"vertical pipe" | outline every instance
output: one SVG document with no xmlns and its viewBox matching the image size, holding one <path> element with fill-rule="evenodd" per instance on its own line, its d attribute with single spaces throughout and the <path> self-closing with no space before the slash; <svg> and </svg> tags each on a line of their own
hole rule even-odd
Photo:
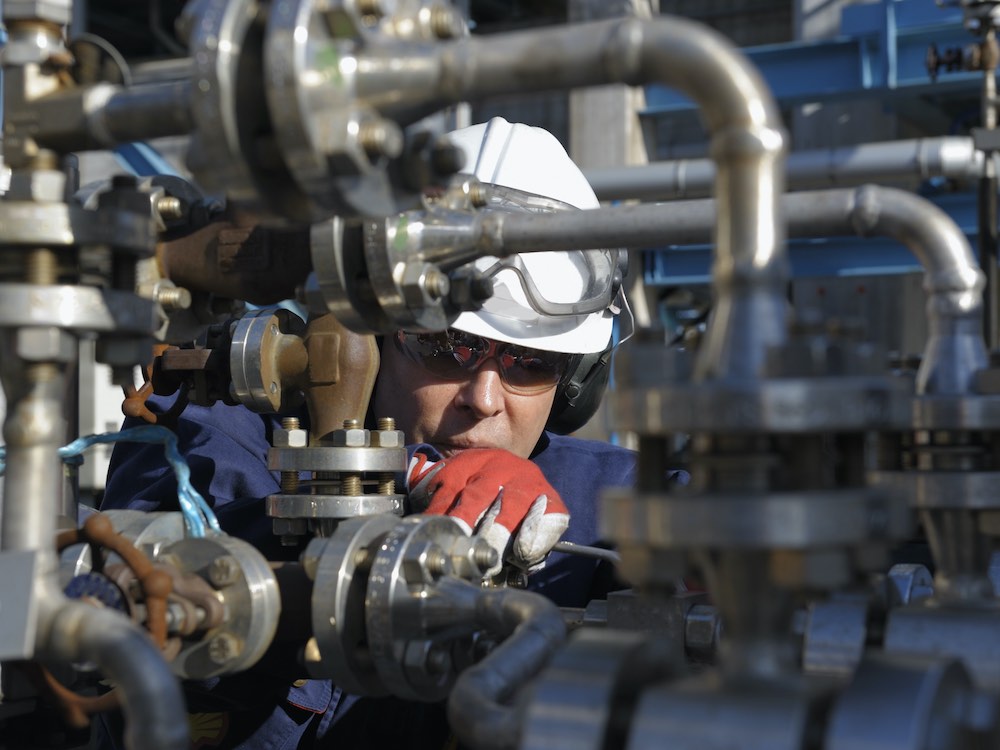
<svg viewBox="0 0 1000 750">
<path fill-rule="evenodd" d="M 979 182 L 978 204 L 979 256 L 981 266 L 986 276 L 986 284 L 984 312 L 984 331 L 988 348 L 993 349 L 1000 347 L 1000 270 L 998 266 L 997 194 L 997 174 L 992 151 L 987 147 L 982 176 Z M 995 130 L 997 124 L 996 95 L 997 42 L 995 29 L 991 26 L 986 31 L 981 46 L 984 72 L 982 91 L 982 127 L 987 132 Z"/>
</svg>

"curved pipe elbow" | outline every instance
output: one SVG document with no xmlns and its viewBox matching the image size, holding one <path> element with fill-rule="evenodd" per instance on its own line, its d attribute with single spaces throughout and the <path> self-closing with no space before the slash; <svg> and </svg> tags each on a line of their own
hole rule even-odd
<svg viewBox="0 0 1000 750">
<path fill-rule="evenodd" d="M 120 615 L 76 602 L 66 601 L 56 614 L 49 638 L 49 648 L 39 656 L 50 656 L 65 661 L 91 661 L 97 664 L 105 675 L 118 686 L 126 720 L 125 745 L 132 750 L 185 750 L 190 743 L 186 710 L 180 686 L 161 654 L 149 638 L 137 627 Z"/>
<path fill-rule="evenodd" d="M 905 244 L 916 256 L 925 270 L 924 287 L 928 294 L 927 313 L 930 333 L 917 376 L 917 393 L 923 395 L 957 395 L 970 392 L 974 373 L 987 365 L 988 357 L 982 326 L 983 291 L 986 281 L 966 238 L 959 228 L 941 209 L 922 198 L 902 190 L 868 185 L 856 190 L 850 216 L 856 230 L 860 235 L 879 234 L 889 236 Z"/>
<path fill-rule="evenodd" d="M 448 717 L 453 730 L 462 743 L 478 750 L 512 750 L 518 746 L 524 718 L 519 707 L 506 705 L 518 688 L 541 671 L 565 639 L 565 625 L 560 611 L 553 603 L 537 594 L 513 589 L 485 591 L 476 600 L 475 617 L 477 623 L 493 634 L 512 634 L 479 663 L 463 672 L 456 682 L 448 702 Z"/>
</svg>

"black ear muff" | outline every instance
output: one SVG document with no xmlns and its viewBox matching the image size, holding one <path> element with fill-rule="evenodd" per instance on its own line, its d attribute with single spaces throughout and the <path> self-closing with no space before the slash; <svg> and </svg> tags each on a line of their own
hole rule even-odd
<svg viewBox="0 0 1000 750">
<path fill-rule="evenodd" d="M 575 355 L 570 362 L 567 373 L 559 383 L 551 411 L 545 429 L 558 434 L 569 434 L 582 428 L 596 412 L 601 402 L 610 377 L 610 362 L 614 345 L 610 342 L 606 349 L 596 353 Z"/>
</svg>

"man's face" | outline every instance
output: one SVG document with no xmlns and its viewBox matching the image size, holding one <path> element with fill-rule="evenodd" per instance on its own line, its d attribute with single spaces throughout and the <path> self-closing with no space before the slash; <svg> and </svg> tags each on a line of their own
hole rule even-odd
<svg viewBox="0 0 1000 750">
<path fill-rule="evenodd" d="M 509 392 L 502 385 L 496 360 L 490 357 L 460 382 L 442 380 L 404 356 L 387 335 L 381 349 L 381 363 L 374 395 L 375 417 L 395 417 L 398 429 L 404 430 L 407 443 L 429 443 L 446 455 L 468 448 L 502 448 L 524 458 L 529 456 L 544 429 L 555 395 L 555 386 L 538 394 L 522 395 Z"/>
</svg>

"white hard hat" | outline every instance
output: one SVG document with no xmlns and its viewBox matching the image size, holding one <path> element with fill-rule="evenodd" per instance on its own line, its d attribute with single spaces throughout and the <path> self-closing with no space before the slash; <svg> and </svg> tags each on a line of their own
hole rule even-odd
<svg viewBox="0 0 1000 750">
<path fill-rule="evenodd" d="M 475 261 L 478 270 L 494 269 L 494 294 L 479 311 L 462 313 L 453 324 L 453 328 L 489 338 L 555 352 L 586 354 L 603 351 L 610 341 L 614 316 L 611 297 L 597 310 L 579 314 L 546 314 L 530 303 L 528 295 L 548 301 L 551 308 L 570 307 L 594 289 L 594 277 L 613 272 L 608 266 L 609 252 L 591 251 L 526 253 L 501 262 L 510 266 L 496 270 L 499 259 L 492 257 Z M 580 209 L 596 208 L 599 203 L 590 185 L 556 138 L 544 129 L 509 122 L 497 116 L 488 122 L 452 132 L 448 138 L 465 153 L 465 166 L 461 171 L 483 182 L 554 199 Z"/>
</svg>

